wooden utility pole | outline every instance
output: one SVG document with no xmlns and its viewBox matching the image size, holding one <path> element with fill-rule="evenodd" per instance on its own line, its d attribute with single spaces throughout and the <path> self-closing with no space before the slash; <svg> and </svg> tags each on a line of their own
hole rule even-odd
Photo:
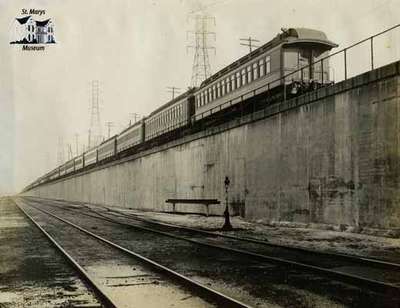
<svg viewBox="0 0 400 308">
<path fill-rule="evenodd" d="M 171 87 L 167 87 L 168 90 L 169 88 L 168 92 L 172 94 L 172 99 L 176 98 L 175 97 L 175 94 L 179 94 L 179 90 L 181 89 L 173 86 Z"/>
<path fill-rule="evenodd" d="M 111 128 L 114 127 L 114 123 L 110 121 L 109 121 L 105 123 L 107 128 L 108 133 L 108 137 L 106 138 L 110 138 Z"/>
<path fill-rule="evenodd" d="M 251 53 L 253 50 L 253 48 L 257 48 L 261 46 L 257 46 L 252 43 L 255 42 L 261 42 L 258 40 L 254 39 L 251 37 L 248 38 L 241 38 L 240 41 L 245 41 L 248 43 L 241 43 L 239 44 L 245 46 L 249 47 L 249 52 Z"/>
</svg>

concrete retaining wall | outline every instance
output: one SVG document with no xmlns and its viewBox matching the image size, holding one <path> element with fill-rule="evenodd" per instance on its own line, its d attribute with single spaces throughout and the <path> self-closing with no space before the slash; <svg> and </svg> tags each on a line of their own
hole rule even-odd
<svg viewBox="0 0 400 308">
<path fill-rule="evenodd" d="M 225 198 L 223 182 L 226 175 L 231 179 L 230 198 L 232 211 L 249 219 L 269 222 L 280 221 L 355 226 L 391 229 L 400 227 L 400 137 L 399 62 L 385 67 L 303 96 L 282 105 L 282 109 L 292 107 L 287 111 L 255 121 L 225 130 L 219 133 L 204 133 L 203 137 L 184 140 L 156 150 L 152 153 L 135 159 L 36 188 L 26 194 L 52 198 L 92 202 L 120 206 L 162 211 L 171 209 L 165 203 L 166 198 Z M 198 207 L 177 206 L 180 211 L 204 211 Z M 222 214 L 223 206 L 213 206 L 212 213 Z"/>
</svg>

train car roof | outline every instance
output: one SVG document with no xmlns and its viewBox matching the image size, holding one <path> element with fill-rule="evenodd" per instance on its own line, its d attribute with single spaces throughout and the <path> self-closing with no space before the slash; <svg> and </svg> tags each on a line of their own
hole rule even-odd
<svg viewBox="0 0 400 308">
<path fill-rule="evenodd" d="M 273 39 L 250 53 L 244 56 L 225 67 L 201 83 L 200 87 L 206 86 L 227 73 L 235 69 L 244 63 L 249 61 L 263 53 L 268 50 L 281 44 L 309 43 L 315 43 L 325 45 L 327 49 L 331 49 L 338 46 L 337 44 L 329 40 L 324 32 L 318 30 L 305 28 L 295 28 L 283 29 L 282 27 L 282 33 L 278 33 Z"/>
<path fill-rule="evenodd" d="M 195 91 L 195 88 L 189 88 L 187 91 L 173 99 L 166 103 L 161 106 L 149 114 L 149 115 L 146 119 L 152 116 L 162 110 L 166 108 L 187 97 Z"/>
</svg>

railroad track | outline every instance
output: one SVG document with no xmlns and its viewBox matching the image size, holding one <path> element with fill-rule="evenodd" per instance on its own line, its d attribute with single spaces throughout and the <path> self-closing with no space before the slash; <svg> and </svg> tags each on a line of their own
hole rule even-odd
<svg viewBox="0 0 400 308">
<path fill-rule="evenodd" d="M 168 224 L 151 222 L 123 213 L 105 208 L 82 206 L 72 207 L 63 202 L 43 201 L 36 201 L 30 198 L 30 201 L 42 206 L 46 204 L 64 212 L 77 212 L 81 215 L 136 229 L 161 236 L 168 237 L 215 249 L 219 249 L 230 253 L 261 261 L 283 265 L 287 267 L 313 272 L 319 275 L 371 290 L 389 296 L 391 301 L 398 301 L 400 291 L 399 284 L 400 278 L 399 265 L 365 258 L 360 259 L 343 255 L 337 259 L 337 255 L 327 254 L 319 254 L 314 252 L 301 250 L 282 248 L 286 251 L 271 251 L 271 245 L 252 240 L 243 239 L 190 228 L 179 227 Z"/>
<path fill-rule="evenodd" d="M 183 226 L 159 221 L 152 219 L 145 219 L 138 215 L 131 213 L 124 213 L 123 211 L 100 205 L 95 205 L 94 208 L 101 208 L 105 210 L 104 214 L 118 215 L 151 225 L 166 227 L 168 231 L 178 230 L 182 230 L 214 237 L 224 238 L 229 240 L 233 240 L 248 243 L 271 247 L 275 249 L 283 249 L 283 251 L 288 251 L 300 252 L 311 255 L 320 256 L 325 256 L 333 258 L 337 258 L 349 261 L 354 261 L 361 264 L 366 264 L 379 267 L 387 268 L 391 270 L 400 270 L 400 264 L 377 259 L 376 258 L 364 257 L 349 254 L 326 252 L 280 244 L 272 243 L 266 241 L 253 238 L 236 236 L 230 235 Z M 82 205 L 93 211 L 93 207 Z"/>
<path fill-rule="evenodd" d="M 130 256 L 156 271 L 168 276 L 168 280 L 173 280 L 179 283 L 186 289 L 203 298 L 208 302 L 210 307 L 252 307 L 248 305 L 228 296 L 199 283 L 164 266 L 141 255 L 123 247 L 65 219 L 32 205 L 27 206 L 40 212 L 44 213 L 68 226 L 72 227 L 79 231 L 86 236 L 93 238 L 112 247 L 115 250 L 126 255 Z M 105 291 L 103 286 L 91 275 L 84 268 L 71 254 L 67 252 L 57 240 L 48 232 L 45 229 L 28 211 L 16 203 L 17 207 L 36 225 L 51 242 L 76 269 L 81 277 L 91 286 L 102 302 L 107 307 L 119 307 L 118 301 L 114 299 Z M 192 297 L 190 294 L 187 298 Z"/>
</svg>

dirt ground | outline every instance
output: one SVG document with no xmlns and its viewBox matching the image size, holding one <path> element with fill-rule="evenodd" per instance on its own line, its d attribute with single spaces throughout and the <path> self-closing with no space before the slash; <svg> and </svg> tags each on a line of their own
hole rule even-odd
<svg viewBox="0 0 400 308">
<path fill-rule="evenodd" d="M 89 291 L 72 269 L 50 244 L 44 236 L 22 213 L 10 199 L 2 198 L 0 202 L 0 307 L 75 307 L 80 306 L 101 307 L 91 291 Z"/>
</svg>

